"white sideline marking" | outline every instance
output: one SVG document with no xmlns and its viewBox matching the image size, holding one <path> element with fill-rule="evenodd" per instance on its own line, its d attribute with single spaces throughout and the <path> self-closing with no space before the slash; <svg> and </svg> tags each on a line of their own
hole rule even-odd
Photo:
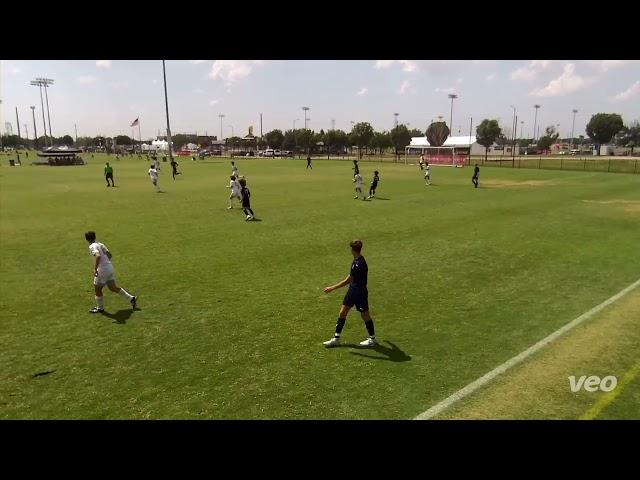
<svg viewBox="0 0 640 480">
<path fill-rule="evenodd" d="M 426 420 L 434 417 L 453 404 L 472 393 L 512 367 L 516 365 L 560 336 L 591 317 L 619 299 L 640 285 L 640 279 L 621 291 L 585 313 L 581 315 L 527 349 L 466 386 L 427 410 L 416 417 L 415 420 Z"/>
</svg>

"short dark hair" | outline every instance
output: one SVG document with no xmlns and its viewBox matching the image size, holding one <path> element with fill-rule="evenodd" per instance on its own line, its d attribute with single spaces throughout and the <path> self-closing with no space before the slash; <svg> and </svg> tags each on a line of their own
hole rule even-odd
<svg viewBox="0 0 640 480">
<path fill-rule="evenodd" d="M 246 187 L 246 180 L 243 178 L 242 177 L 239 181 L 240 185 L 244 187 L 245 185 Z"/>
<path fill-rule="evenodd" d="M 96 233 L 93 231 L 87 231 L 85 234 L 85 238 L 87 241 L 94 242 L 96 238 Z"/>
<path fill-rule="evenodd" d="M 356 239 L 350 242 L 350 246 L 352 249 L 353 250 L 359 253 L 360 253 L 363 245 L 362 241 Z"/>
</svg>

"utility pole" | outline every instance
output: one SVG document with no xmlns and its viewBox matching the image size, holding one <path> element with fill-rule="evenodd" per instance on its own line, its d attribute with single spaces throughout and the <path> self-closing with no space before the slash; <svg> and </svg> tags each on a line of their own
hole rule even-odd
<svg viewBox="0 0 640 480">
<path fill-rule="evenodd" d="M 170 124 L 169 116 L 168 101 L 167 88 L 166 81 L 166 77 L 165 60 L 162 61 L 163 69 L 164 88 L 165 96 L 166 117 L 167 127 L 167 138 L 169 153 L 169 157 L 171 162 L 173 161 L 172 152 Z"/>
<path fill-rule="evenodd" d="M 15 108 L 16 113 L 16 117 L 17 127 L 18 137 L 21 138 L 20 127 L 18 112 L 17 105 Z"/>
</svg>

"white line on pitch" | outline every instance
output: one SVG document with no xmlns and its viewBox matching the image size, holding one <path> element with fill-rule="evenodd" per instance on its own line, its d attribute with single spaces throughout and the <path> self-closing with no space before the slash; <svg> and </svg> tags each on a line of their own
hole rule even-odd
<svg viewBox="0 0 640 480">
<path fill-rule="evenodd" d="M 550 343 L 563 334 L 575 327 L 618 300 L 631 291 L 640 285 L 640 279 L 621 291 L 585 313 L 581 315 L 532 346 L 494 369 L 427 410 L 416 417 L 415 420 L 426 420 L 434 417 L 458 401 L 472 393 L 495 378 L 521 362 L 531 355 Z"/>
</svg>

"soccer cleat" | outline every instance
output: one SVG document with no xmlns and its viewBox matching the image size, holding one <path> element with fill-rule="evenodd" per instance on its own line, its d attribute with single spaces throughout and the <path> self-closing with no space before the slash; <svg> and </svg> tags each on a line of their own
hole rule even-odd
<svg viewBox="0 0 640 480">
<path fill-rule="evenodd" d="M 132 309 L 136 309 L 137 300 L 137 296 L 132 296 L 134 297 L 130 300 L 131 306 L 132 304 Z"/>
<path fill-rule="evenodd" d="M 365 347 L 374 346 L 378 344 L 377 340 L 374 338 L 373 338 L 370 337 L 365 340 L 359 343 L 359 345 Z"/>
<path fill-rule="evenodd" d="M 327 348 L 335 347 L 340 345 L 340 339 L 339 337 L 335 337 L 331 339 L 331 340 L 323 342 L 323 345 Z"/>
<path fill-rule="evenodd" d="M 100 308 L 96 306 L 96 307 L 93 308 L 88 312 L 93 313 L 104 313 L 104 309 Z"/>
<path fill-rule="evenodd" d="M 232 209 L 234 207 L 230 206 L 229 205 L 228 209 Z"/>
<path fill-rule="evenodd" d="M 253 218 L 249 215 L 246 216 L 246 221 L 252 220 L 250 219 Z"/>
<path fill-rule="evenodd" d="M 355 199 L 356 199 L 360 198 L 356 195 L 354 198 Z"/>
</svg>

